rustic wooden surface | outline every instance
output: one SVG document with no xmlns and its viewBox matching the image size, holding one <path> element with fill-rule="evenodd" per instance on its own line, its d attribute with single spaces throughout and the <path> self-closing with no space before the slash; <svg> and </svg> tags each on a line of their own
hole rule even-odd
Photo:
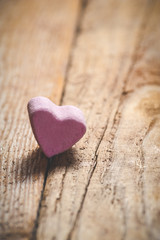
<svg viewBox="0 0 160 240">
<path fill-rule="evenodd" d="M 160 234 L 160 65 L 160 0 L 132 0 L 94 0 L 81 2 L 68 0 L 64 1 L 20 1 L 16 0 L 17 5 L 10 1 L 1 1 L 1 43 L 0 47 L 1 71 L 1 104 L 2 112 L 1 117 L 2 127 L 1 156 L 1 209 L 0 213 L 1 239 L 47 239 L 114 240 L 160 240 Z M 24 107 L 29 98 L 34 95 L 41 95 L 48 96 L 58 104 L 72 104 L 79 107 L 83 110 L 87 123 L 87 133 L 76 145 L 66 152 L 47 161 L 37 146 L 31 132 Z"/>
</svg>

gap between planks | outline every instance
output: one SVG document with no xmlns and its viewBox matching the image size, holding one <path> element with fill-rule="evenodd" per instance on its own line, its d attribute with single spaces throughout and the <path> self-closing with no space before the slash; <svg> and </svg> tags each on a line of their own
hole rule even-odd
<svg viewBox="0 0 160 240">
<path fill-rule="evenodd" d="M 69 55 L 67 64 L 66 69 L 64 81 L 64 84 L 61 97 L 60 100 L 60 105 L 62 105 L 63 100 L 65 93 L 66 86 L 68 78 L 68 74 L 72 61 L 72 52 L 75 46 L 76 46 L 76 42 L 78 35 L 80 32 L 81 21 L 82 21 L 84 13 L 88 3 L 88 0 L 81 0 L 81 5 L 78 18 L 77 19 L 76 27 L 70 50 L 70 54 Z M 43 198 L 43 196 L 45 188 L 48 175 L 48 174 L 50 167 L 50 162 L 55 158 L 53 157 L 48 159 L 47 166 L 44 178 L 43 187 L 42 192 L 41 190 L 41 195 L 37 212 L 37 217 L 36 217 L 32 233 L 30 240 L 36 240 L 37 238 L 37 234 L 38 224 L 40 213 L 41 205 Z M 63 178 L 62 182 L 63 185 L 63 181 L 64 179 Z M 62 186 L 61 191 L 63 188 Z M 65 177 L 65 173 L 64 176 L 64 178 Z M 65 172 L 66 174 L 66 169 Z"/>
</svg>

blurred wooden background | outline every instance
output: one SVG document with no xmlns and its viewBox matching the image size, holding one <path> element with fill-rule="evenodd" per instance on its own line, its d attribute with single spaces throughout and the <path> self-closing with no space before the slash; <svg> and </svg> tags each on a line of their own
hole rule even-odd
<svg viewBox="0 0 160 240">
<path fill-rule="evenodd" d="M 0 133 L 0 240 L 7 240 L 68 240 L 72 239 L 85 240 L 160 240 L 160 0 L 90 0 L 86 1 L 74 0 L 0 0 Z M 75 105 L 83 111 L 87 122 L 87 133 L 72 149 L 51 159 L 47 159 L 38 147 L 31 131 L 26 108 L 27 102 L 33 97 L 42 95 L 48 97 L 58 105 Z"/>
</svg>

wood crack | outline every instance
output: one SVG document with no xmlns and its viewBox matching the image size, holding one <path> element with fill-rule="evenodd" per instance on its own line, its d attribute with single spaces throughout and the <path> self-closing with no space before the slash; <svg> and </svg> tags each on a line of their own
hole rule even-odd
<svg viewBox="0 0 160 240">
<path fill-rule="evenodd" d="M 98 143 L 96 148 L 94 157 L 92 158 L 94 159 L 92 167 L 90 171 L 90 173 L 88 181 L 85 188 L 84 194 L 83 194 L 79 209 L 78 210 L 74 221 L 73 226 L 71 230 L 68 235 L 67 240 L 70 240 L 71 239 L 75 228 L 80 216 L 81 211 L 83 207 L 84 203 L 88 190 L 89 186 L 95 170 L 97 165 L 98 152 L 99 148 L 104 136 L 107 129 L 108 124 L 108 120 L 106 124 L 103 132 L 99 142 Z"/>
<path fill-rule="evenodd" d="M 123 217 L 123 230 L 122 239 L 120 240 L 125 240 L 126 239 L 127 231 L 127 221 L 126 210 L 125 205 L 123 199 L 121 202 L 121 209 Z"/>
<path fill-rule="evenodd" d="M 67 168 L 66 166 L 65 171 L 63 175 L 61 185 L 60 192 L 58 198 L 56 198 L 54 212 L 58 211 L 57 210 L 58 203 L 59 203 L 61 199 L 64 186 L 64 180 L 67 172 Z"/>
<path fill-rule="evenodd" d="M 150 230 L 147 226 L 146 217 L 146 209 L 145 198 L 144 181 L 145 164 L 145 159 L 143 147 L 144 141 L 149 132 L 151 131 L 155 124 L 157 120 L 155 117 L 150 123 L 145 133 L 144 132 L 144 136 L 140 139 L 140 169 L 139 173 L 140 175 L 138 183 L 139 187 L 140 185 L 141 191 L 142 196 L 141 194 L 142 213 L 144 218 L 144 221 L 147 228 L 147 233 L 150 239 L 152 238 L 152 236 Z"/>
<path fill-rule="evenodd" d="M 64 86 L 62 92 L 61 98 L 60 101 L 60 105 L 62 105 L 65 94 L 67 82 L 68 82 L 68 77 L 69 71 L 71 67 L 72 63 L 72 54 L 77 42 L 78 37 L 80 33 L 80 30 L 83 17 L 85 10 L 86 9 L 88 4 L 88 0 L 81 0 L 81 4 L 80 8 L 81 8 L 79 12 L 79 16 L 77 17 L 77 21 L 76 26 L 75 33 L 72 41 L 70 53 L 69 55 L 67 64 L 66 69 L 64 82 Z"/>
<path fill-rule="evenodd" d="M 36 240 L 37 238 L 37 232 L 39 223 L 39 219 L 41 207 L 43 198 L 43 194 L 45 189 L 47 179 L 50 166 L 50 161 L 53 159 L 51 158 L 49 159 L 48 160 L 48 161 L 46 170 L 44 179 L 43 186 L 41 193 L 41 195 L 38 208 L 37 213 L 37 215 L 35 221 L 34 226 L 30 240 Z"/>
<path fill-rule="evenodd" d="M 139 171 L 140 176 L 139 179 L 138 184 L 141 188 L 142 196 L 141 200 L 142 204 L 142 213 L 145 217 L 145 212 L 146 212 L 145 208 L 144 195 L 144 184 L 143 177 L 145 165 L 145 161 L 143 149 L 143 142 L 148 132 L 148 128 L 143 137 L 143 138 L 140 139 L 140 173 Z"/>
<path fill-rule="evenodd" d="M 85 188 L 84 194 L 83 194 L 79 209 L 78 210 L 76 215 L 75 220 L 73 224 L 73 226 L 71 230 L 68 235 L 67 240 L 70 240 L 72 238 L 73 232 L 74 230 L 80 215 L 81 211 L 83 207 L 84 203 L 88 190 L 88 188 L 90 184 L 90 182 L 94 172 L 97 165 L 97 159 L 98 155 L 96 155 L 94 159 L 94 163 L 92 169 L 91 168 L 89 179 Z"/>
</svg>

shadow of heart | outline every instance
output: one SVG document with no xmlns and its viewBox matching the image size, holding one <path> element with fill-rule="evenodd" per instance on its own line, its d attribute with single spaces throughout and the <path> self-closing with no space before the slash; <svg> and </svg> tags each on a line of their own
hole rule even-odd
<svg viewBox="0 0 160 240">
<path fill-rule="evenodd" d="M 75 168 L 79 166 L 78 160 L 76 157 L 76 150 L 75 148 L 71 148 L 65 152 L 52 157 L 53 158 L 48 158 L 45 156 L 40 148 L 37 148 L 30 153 L 20 161 L 16 161 L 15 164 L 15 169 L 16 173 L 15 176 L 15 180 L 16 184 L 18 182 L 23 183 L 27 181 L 32 181 L 32 183 L 37 181 L 41 178 L 45 178 L 46 172 L 49 172 L 49 174 L 55 174 L 58 169 L 63 168 Z"/>
</svg>

